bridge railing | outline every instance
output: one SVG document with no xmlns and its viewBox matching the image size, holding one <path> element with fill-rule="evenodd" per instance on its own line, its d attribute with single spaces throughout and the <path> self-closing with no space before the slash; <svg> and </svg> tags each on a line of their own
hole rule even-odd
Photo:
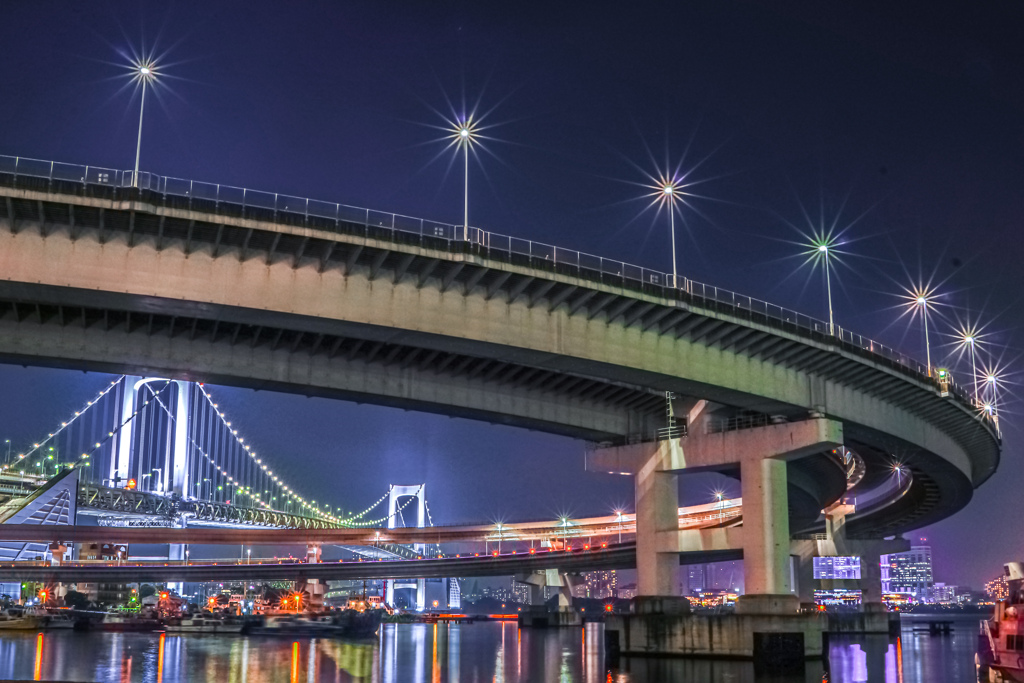
<svg viewBox="0 0 1024 683">
<path fill-rule="evenodd" d="M 140 172 L 137 179 L 132 171 L 103 168 L 0 155 L 0 184 L 59 193 L 115 199 L 158 199 L 165 206 L 317 229 L 480 256 L 502 262 L 562 274 L 683 302 L 687 305 L 788 332 L 875 361 L 948 392 L 954 398 L 976 410 L 978 417 L 998 431 L 994 417 L 982 409 L 966 388 L 949 379 L 940 386 L 926 365 L 888 346 L 810 316 L 768 302 L 683 277 L 674 280 L 671 274 L 587 253 L 482 230 L 388 212 L 280 194 Z"/>
</svg>

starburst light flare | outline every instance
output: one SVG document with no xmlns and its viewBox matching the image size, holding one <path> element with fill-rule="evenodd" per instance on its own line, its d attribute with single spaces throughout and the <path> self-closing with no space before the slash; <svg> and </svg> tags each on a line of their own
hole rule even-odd
<svg viewBox="0 0 1024 683">
<path fill-rule="evenodd" d="M 132 60 L 131 67 L 131 75 L 132 81 L 141 86 L 141 92 L 140 111 L 135 164 L 133 176 L 133 187 L 138 189 L 138 182 L 144 108 L 147 86 L 156 82 L 160 74 L 156 63 L 151 57 L 140 57 Z"/>
<path fill-rule="evenodd" d="M 915 285 L 905 290 L 905 294 L 900 295 L 908 312 L 913 317 L 920 313 L 923 323 L 924 338 L 926 351 L 927 376 L 932 377 L 932 368 L 930 350 L 929 329 L 928 322 L 931 309 L 935 306 L 936 292 L 930 285 Z"/>
<path fill-rule="evenodd" d="M 471 115 L 457 122 L 452 129 L 452 137 L 456 146 L 462 148 L 464 159 L 464 210 L 463 239 L 468 241 L 468 191 L 469 155 L 471 147 L 476 144 L 478 129 Z"/>
<path fill-rule="evenodd" d="M 838 240 L 831 230 L 827 231 L 815 231 L 810 236 L 809 242 L 802 244 L 806 248 L 803 254 L 805 258 L 804 265 L 810 265 L 814 268 L 822 266 L 825 274 L 826 294 L 828 313 L 829 335 L 835 336 L 834 316 L 831 289 L 831 272 L 833 267 L 832 260 L 836 252 L 836 248 L 839 244 Z"/>
</svg>

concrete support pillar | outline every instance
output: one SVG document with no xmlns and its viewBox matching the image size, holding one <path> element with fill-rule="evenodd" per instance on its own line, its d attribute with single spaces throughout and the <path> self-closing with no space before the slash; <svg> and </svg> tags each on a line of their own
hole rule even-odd
<svg viewBox="0 0 1024 683">
<path fill-rule="evenodd" d="M 741 486 L 744 505 L 743 524 L 744 528 L 743 541 L 745 592 L 749 594 L 787 594 L 791 593 L 790 564 L 790 545 L 786 462 L 782 460 L 758 457 L 752 454 L 741 462 Z"/>
<path fill-rule="evenodd" d="M 679 596 L 679 552 L 670 548 L 667 553 L 659 546 L 658 537 L 661 532 L 674 532 L 678 530 L 678 478 L 676 474 L 659 470 L 660 459 L 656 454 L 640 469 L 635 478 L 636 514 L 637 596 Z"/>
<path fill-rule="evenodd" d="M 746 593 L 736 610 L 753 614 L 797 613 L 799 601 L 791 592 L 787 462 L 826 451 L 843 444 L 842 424 L 819 416 L 807 420 L 725 431 L 712 431 L 701 428 L 699 409 L 691 411 L 690 428 L 687 437 L 601 449 L 587 455 L 587 469 L 593 471 L 635 474 L 638 597 L 679 596 L 679 553 L 686 550 L 710 550 L 718 539 L 743 549 Z M 739 464 L 743 505 L 742 531 L 738 534 L 699 534 L 695 536 L 679 531 L 676 472 L 687 470 L 734 470 Z"/>
</svg>

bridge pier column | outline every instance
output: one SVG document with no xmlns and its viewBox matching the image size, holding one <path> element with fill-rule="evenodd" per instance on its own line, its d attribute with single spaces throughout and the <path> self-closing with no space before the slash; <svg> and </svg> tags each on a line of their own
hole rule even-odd
<svg viewBox="0 0 1024 683">
<path fill-rule="evenodd" d="M 579 626 L 582 622 L 580 615 L 573 608 L 572 590 L 573 580 L 571 575 L 561 573 L 556 569 L 549 569 L 515 576 L 515 581 L 530 586 L 530 607 L 519 615 L 519 624 L 524 627 Z M 544 594 L 544 588 L 557 588 L 557 609 L 553 612 L 548 611 Z"/>
<path fill-rule="evenodd" d="M 755 633 L 784 633 L 792 636 L 791 648 L 798 640 L 805 656 L 821 655 L 823 618 L 799 613 L 799 599 L 792 592 L 786 462 L 827 451 L 842 444 L 842 424 L 823 418 L 728 431 L 709 431 L 697 411 L 692 412 L 687 437 L 602 449 L 588 454 L 587 470 L 635 474 L 638 593 L 634 614 L 610 617 L 606 630 L 611 638 L 627 639 L 611 646 L 621 651 L 651 654 L 725 655 L 750 657 L 771 643 L 755 638 Z M 705 616 L 689 614 L 689 606 L 679 595 L 679 552 L 742 549 L 746 590 L 729 622 L 727 642 L 706 642 L 685 635 L 708 632 Z M 679 529 L 676 472 L 691 470 L 740 470 L 744 521 L 739 529 Z"/>
<path fill-rule="evenodd" d="M 678 440 L 664 442 L 665 446 L 654 453 L 636 470 L 635 481 L 637 596 L 680 596 L 679 574 L 679 550 L 671 547 L 663 548 L 659 543 L 659 536 L 666 532 L 673 533 L 679 529 L 678 510 L 678 475 L 666 469 L 666 464 L 677 460 L 674 450 L 679 448 Z"/>
<path fill-rule="evenodd" d="M 326 588 L 326 584 L 321 584 L 319 580 L 310 578 L 296 585 L 296 590 L 308 592 L 309 597 L 307 604 L 307 609 L 311 611 L 320 611 L 323 607 Z M 312 564 L 319 564 L 322 560 L 322 545 L 319 543 L 309 543 L 307 546 L 307 563 Z"/>
<path fill-rule="evenodd" d="M 757 613 L 799 612 L 799 598 L 792 594 L 792 583 L 790 573 L 790 543 L 786 462 L 780 459 L 760 457 L 756 454 L 744 454 L 740 469 L 742 497 L 744 502 L 743 529 L 743 546 L 745 593 L 739 599 L 736 606 L 737 612 L 753 611 Z"/>
</svg>

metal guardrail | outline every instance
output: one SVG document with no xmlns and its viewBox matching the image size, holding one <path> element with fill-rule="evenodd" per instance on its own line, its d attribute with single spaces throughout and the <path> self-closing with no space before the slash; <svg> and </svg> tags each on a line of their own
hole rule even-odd
<svg viewBox="0 0 1024 683">
<path fill-rule="evenodd" d="M 312 228 L 447 250 L 454 253 L 473 253 L 492 259 L 577 277 L 661 297 L 787 331 L 877 361 L 886 361 L 894 368 L 948 393 L 977 412 L 978 420 L 987 421 L 999 433 L 996 421 L 976 404 L 967 389 L 947 380 L 941 388 L 924 364 L 885 345 L 826 322 L 774 304 L 682 277 L 674 283 L 670 274 L 582 252 L 472 228 L 336 203 L 139 172 L 137 181 L 132 171 L 0 155 L 0 182 L 8 175 L 16 187 L 20 179 L 31 189 L 116 200 L 145 199 L 158 195 L 165 206 Z"/>
</svg>

